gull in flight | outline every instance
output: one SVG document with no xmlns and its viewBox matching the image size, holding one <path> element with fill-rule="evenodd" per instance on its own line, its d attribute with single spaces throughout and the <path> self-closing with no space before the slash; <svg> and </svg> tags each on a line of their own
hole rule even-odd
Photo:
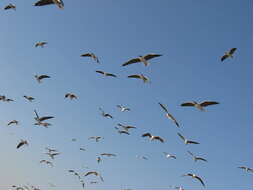
<svg viewBox="0 0 253 190">
<path fill-rule="evenodd" d="M 175 123 L 177 127 L 181 127 L 180 126 L 176 119 L 169 113 L 167 109 L 163 104 L 159 103 L 160 107 L 166 112 L 166 117 L 170 119 Z"/>
<path fill-rule="evenodd" d="M 129 132 L 125 130 L 121 130 L 117 127 L 114 128 L 118 131 L 119 134 L 125 134 L 130 135 L 130 133 Z"/>
<path fill-rule="evenodd" d="M 153 59 L 153 58 L 163 56 L 159 54 L 148 54 L 144 56 L 140 56 L 136 58 L 130 60 L 123 64 L 122 66 L 125 66 L 136 63 L 142 63 L 146 66 L 147 66 L 149 65 L 148 60 Z"/>
<path fill-rule="evenodd" d="M 194 158 L 192 159 L 196 162 L 199 160 L 207 162 L 207 160 L 201 157 L 199 157 L 195 156 L 192 152 L 188 151 L 187 152 Z"/>
<path fill-rule="evenodd" d="M 113 119 L 113 116 L 109 114 L 104 112 L 102 108 L 99 108 L 100 112 L 101 110 L 101 115 L 104 117 Z"/>
<path fill-rule="evenodd" d="M 143 137 L 149 137 L 151 141 L 155 140 L 159 140 L 160 142 L 164 143 L 164 141 L 161 137 L 157 136 L 154 136 L 149 133 L 146 133 L 141 136 Z"/>
<path fill-rule="evenodd" d="M 9 4 L 3 8 L 5 9 L 3 10 L 10 10 L 11 9 L 16 10 L 16 6 L 15 5 L 10 3 L 11 4 Z"/>
<path fill-rule="evenodd" d="M 100 177 L 100 179 L 103 183 L 104 181 L 102 177 L 98 172 L 94 171 L 89 171 L 91 172 L 87 172 L 85 175 L 85 177 L 90 175 L 94 175 Z"/>
<path fill-rule="evenodd" d="M 34 111 L 36 115 L 36 117 L 34 119 L 39 123 L 41 123 L 43 121 L 54 118 L 53 116 L 49 116 L 39 117 L 39 116 L 36 110 L 34 110 Z"/>
<path fill-rule="evenodd" d="M 36 75 L 34 76 L 38 83 L 41 83 L 43 79 L 50 78 L 50 76 L 46 75 Z"/>
<path fill-rule="evenodd" d="M 201 103 L 198 103 L 195 101 L 191 102 L 187 102 L 180 105 L 184 107 L 188 106 L 193 107 L 194 107 L 200 110 L 201 111 L 205 111 L 204 107 L 210 106 L 211 105 L 215 105 L 219 104 L 219 102 L 211 101 L 205 101 Z"/>
<path fill-rule="evenodd" d="M 2 100 L 4 102 L 10 102 L 15 100 L 8 98 L 5 97 L 7 96 L 1 95 L 0 96 L 0 100 Z"/>
<path fill-rule="evenodd" d="M 70 100 L 77 99 L 77 96 L 75 94 L 71 93 L 67 93 L 66 95 L 65 93 L 65 98 L 69 98 Z"/>
<path fill-rule="evenodd" d="M 125 107 L 121 105 L 117 105 L 117 108 L 119 108 L 121 112 L 130 111 L 130 108 Z"/>
<path fill-rule="evenodd" d="M 64 7 L 64 4 L 62 0 L 40 0 L 33 5 L 35 6 L 41 6 L 55 4 L 56 5 L 61 9 L 65 8 Z"/>
<path fill-rule="evenodd" d="M 55 149 L 54 149 L 46 147 L 45 149 L 48 150 L 49 153 L 55 152 L 59 152 Z"/>
<path fill-rule="evenodd" d="M 51 166 L 52 167 L 53 167 L 53 163 L 49 161 L 45 160 L 41 160 L 40 163 L 44 163 Z"/>
<path fill-rule="evenodd" d="M 114 74 L 108 73 L 103 71 L 97 70 L 96 71 L 96 72 L 101 74 L 105 76 L 116 77 L 118 77 Z"/>
<path fill-rule="evenodd" d="M 17 120 L 13 120 L 11 121 L 6 125 L 9 126 L 13 124 L 18 125 L 19 122 Z"/>
<path fill-rule="evenodd" d="M 104 138 L 100 136 L 95 136 L 87 138 L 90 140 L 91 139 L 95 139 L 96 142 L 98 142 L 102 139 Z"/>
<path fill-rule="evenodd" d="M 171 158 L 176 159 L 176 156 L 171 154 L 169 154 L 165 152 L 162 153 L 164 154 L 166 158 Z"/>
<path fill-rule="evenodd" d="M 186 145 L 189 144 L 201 144 L 195 141 L 192 141 L 187 139 L 179 133 L 177 133 L 179 137 L 183 140 Z"/>
<path fill-rule="evenodd" d="M 39 47 L 44 48 L 44 46 L 48 44 L 47 42 L 37 42 L 35 45 L 35 47 Z"/>
<path fill-rule="evenodd" d="M 23 97 L 29 101 L 31 102 L 36 98 L 32 98 L 34 97 L 24 95 Z"/>
<path fill-rule="evenodd" d="M 98 63 L 100 63 L 100 62 L 97 56 L 93 53 L 85 53 L 87 54 L 82 54 L 81 57 L 90 57 L 95 61 Z"/>
<path fill-rule="evenodd" d="M 242 167 L 237 167 L 244 170 L 247 172 L 253 172 L 253 169 L 249 168 L 250 167 L 240 166 Z"/>
<path fill-rule="evenodd" d="M 134 75 L 129 75 L 128 78 L 134 78 L 143 80 L 144 83 L 146 83 L 150 82 L 149 78 L 148 78 L 142 74 L 136 75 L 138 74 Z"/>
<path fill-rule="evenodd" d="M 227 52 L 225 52 L 225 53 L 221 58 L 222 63 L 225 59 L 229 58 L 233 58 L 233 55 L 237 49 L 238 48 L 232 48 Z"/>
<path fill-rule="evenodd" d="M 21 138 L 21 141 L 19 143 L 16 148 L 18 149 L 24 145 L 27 145 L 28 147 L 28 141 L 26 140 L 22 140 Z"/>
<path fill-rule="evenodd" d="M 133 126 L 123 125 L 119 123 L 117 124 L 120 128 L 121 127 L 126 131 L 128 132 L 130 129 L 135 129 L 137 128 Z"/>
<path fill-rule="evenodd" d="M 116 154 L 107 153 L 103 153 L 99 155 L 103 156 L 112 157 L 116 157 Z"/>
<path fill-rule="evenodd" d="M 55 159 L 53 158 L 61 153 L 58 152 L 52 152 L 54 153 L 49 152 L 48 153 L 44 153 L 47 154 L 51 159 Z"/>
<path fill-rule="evenodd" d="M 184 175 L 183 174 L 183 178 L 185 176 L 189 176 L 193 178 L 194 179 L 196 179 L 201 182 L 201 183 L 205 188 L 205 185 L 202 179 L 198 176 L 194 174 L 189 173 Z"/>
</svg>

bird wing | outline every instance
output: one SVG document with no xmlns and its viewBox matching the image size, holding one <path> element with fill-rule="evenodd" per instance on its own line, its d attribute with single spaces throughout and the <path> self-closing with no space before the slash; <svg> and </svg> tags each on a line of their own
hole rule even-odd
<svg viewBox="0 0 253 190">
<path fill-rule="evenodd" d="M 175 123 L 177 127 L 181 127 L 180 126 L 176 119 L 169 113 L 167 113 L 167 115 L 173 122 L 174 120 L 174 124 Z"/>
<path fill-rule="evenodd" d="M 189 144 L 201 144 L 195 141 L 188 141 Z"/>
<path fill-rule="evenodd" d="M 34 110 L 35 114 L 36 114 L 36 118 L 39 118 L 39 116 L 36 110 Z"/>
<path fill-rule="evenodd" d="M 39 118 L 40 121 L 42 121 L 54 118 L 53 116 L 46 116 Z"/>
<path fill-rule="evenodd" d="M 35 6 L 42 6 L 52 4 L 54 4 L 53 0 L 40 0 L 33 5 Z"/>
<path fill-rule="evenodd" d="M 70 95 L 70 93 L 66 93 L 68 94 L 65 94 L 65 98 L 69 97 Z"/>
<path fill-rule="evenodd" d="M 191 102 L 185 102 L 187 103 L 182 103 L 181 106 L 194 106 L 195 104 Z"/>
<path fill-rule="evenodd" d="M 46 75 L 41 75 L 40 74 L 39 79 L 50 78 L 50 76 Z"/>
<path fill-rule="evenodd" d="M 238 48 L 231 48 L 229 52 L 230 55 L 233 55 L 234 53 L 237 49 Z"/>
<path fill-rule="evenodd" d="M 204 187 L 205 187 L 205 185 L 203 181 L 200 177 L 196 176 L 195 178 L 199 180 Z"/>
<path fill-rule="evenodd" d="M 157 140 L 158 140 L 163 143 L 164 143 L 164 141 L 161 137 L 157 136 L 153 138 Z"/>
<path fill-rule="evenodd" d="M 163 56 L 160 54 L 148 54 L 144 56 L 144 59 L 147 60 L 157 57 Z"/>
<path fill-rule="evenodd" d="M 184 135 L 183 137 L 180 133 L 179 133 L 177 133 L 180 138 L 185 141 Z"/>
<path fill-rule="evenodd" d="M 143 137 L 147 137 L 147 136 L 151 138 L 151 134 L 150 133 L 146 133 L 141 136 Z"/>
<path fill-rule="evenodd" d="M 163 110 L 167 113 L 168 113 L 168 112 L 167 108 L 163 105 L 164 104 L 158 103 Z"/>
<path fill-rule="evenodd" d="M 115 74 L 107 73 L 107 76 L 116 77 L 117 77 Z"/>
<path fill-rule="evenodd" d="M 200 104 L 202 107 L 206 107 L 206 106 L 219 104 L 219 102 L 211 101 L 205 101 Z"/>
<path fill-rule="evenodd" d="M 132 126 L 126 126 L 127 129 L 136 129 L 136 127 Z"/>
<path fill-rule="evenodd" d="M 248 167 L 248 171 L 253 172 L 253 169 L 249 168 Z"/>
<path fill-rule="evenodd" d="M 104 75 L 105 73 L 105 72 L 97 70 L 96 72 Z"/>
<path fill-rule="evenodd" d="M 187 151 L 190 155 L 194 157 L 194 154 L 192 152 L 188 151 Z"/>
<path fill-rule="evenodd" d="M 135 78 L 139 79 L 142 78 L 138 75 L 131 75 L 127 77 L 130 78 Z"/>
<path fill-rule="evenodd" d="M 23 143 L 25 142 L 20 142 L 17 146 L 16 148 L 18 149 L 25 144 Z"/>
<path fill-rule="evenodd" d="M 85 53 L 87 54 L 82 54 L 81 57 L 91 57 L 91 54 L 89 53 Z"/>
<path fill-rule="evenodd" d="M 229 57 L 226 53 L 225 55 L 224 55 L 221 57 L 221 61 L 223 61 Z"/>
<path fill-rule="evenodd" d="M 140 62 L 140 59 L 139 58 L 136 58 L 132 59 L 127 62 L 121 65 L 123 66 L 127 66 L 127 65 Z"/>
<path fill-rule="evenodd" d="M 198 160 L 201 160 L 207 162 L 207 160 L 203 158 L 199 157 L 195 158 Z"/>
</svg>

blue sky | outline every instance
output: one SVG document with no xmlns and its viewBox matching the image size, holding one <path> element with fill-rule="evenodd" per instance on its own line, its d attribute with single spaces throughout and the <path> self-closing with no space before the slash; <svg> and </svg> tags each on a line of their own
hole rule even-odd
<svg viewBox="0 0 253 190">
<path fill-rule="evenodd" d="M 0 140 L 2 151 L 1 158 L 0 189 L 8 189 L 12 184 L 21 185 L 28 183 L 44 189 L 82 189 L 77 179 L 66 171 L 73 169 L 83 174 L 87 171 L 83 166 L 88 166 L 93 170 L 100 171 L 106 182 L 95 185 L 87 185 L 87 189 L 95 190 L 102 189 L 169 189 L 170 185 L 182 186 L 186 189 L 204 189 L 197 181 L 180 176 L 191 171 L 201 176 L 206 184 L 206 189 L 250 189 L 252 175 L 236 168 L 242 165 L 253 167 L 252 159 L 253 153 L 250 149 L 253 119 L 251 115 L 252 79 L 251 49 L 253 38 L 252 15 L 253 1 L 221 0 L 204 1 L 196 0 L 140 0 L 136 1 L 96 0 L 64 0 L 65 7 L 62 11 L 55 6 L 33 7 L 34 0 L 18 1 L 12 0 L 18 10 L 0 11 L 1 32 L 0 39 L 1 83 L 0 94 L 15 99 L 12 103 L 0 102 L 1 127 Z M 122 68 L 121 64 L 134 57 L 149 53 L 158 53 L 164 56 L 152 60 L 148 68 L 137 64 Z M 195 109 L 179 107 L 181 103 L 194 100 L 198 101 L 209 100 L 219 101 L 220 105 L 209 107 L 207 112 L 203 113 Z M 44 154 L 46 145 L 58 149 L 62 154 L 55 159 L 53 169 L 38 163 L 42 159 L 48 159 Z M 52 126 L 47 129 L 33 126 L 34 109 L 37 109 L 40 115 L 53 115 Z M 119 135 L 114 128 L 118 122 L 138 127 L 129 136 Z M 181 125 L 181 129 L 176 128 L 172 122 L 165 118 L 163 110 L 159 107 L 158 102 L 165 104 Z M 151 80 L 152 84 L 144 84 L 140 81 L 126 78 L 127 75 L 140 73 L 147 75 Z M 146 131 L 165 138 L 165 143 L 151 142 L 141 137 Z M 201 143 L 200 145 L 191 145 L 185 146 L 176 134 L 178 132 Z M 187 153 L 187 149 L 206 158 L 209 163 L 194 163 Z M 238 48 L 234 58 L 221 63 L 219 58 L 232 47 Z M 102 152 L 116 153 L 117 158 L 105 158 L 101 164 L 96 164 L 96 156 Z M 81 53 L 93 52 L 100 58 L 101 66 L 88 58 L 80 58 Z M 52 77 L 38 84 L 34 79 L 34 74 L 47 74 Z M 118 78 L 105 78 L 94 71 L 101 70 L 117 74 Z M 31 145 L 17 150 L 15 148 L 20 139 L 27 139 Z M 116 107 L 117 103 L 131 107 L 131 112 L 120 113 Z M 115 116 L 113 120 L 103 118 L 100 114 L 99 107 Z M 78 97 L 77 101 L 65 100 L 64 95 L 69 92 L 75 93 Z M 163 155 L 163 151 L 175 154 L 178 160 L 166 160 Z M 88 141 L 88 137 L 99 135 L 105 139 L 98 143 Z M 39 41 L 48 41 L 46 48 L 34 48 L 34 44 Z M 7 127 L 6 123 L 14 119 L 21 121 L 19 126 Z M 22 95 L 34 96 L 36 100 L 32 103 L 26 101 Z M 136 155 L 144 155 L 148 157 L 148 161 L 136 159 Z M 2 8 L 11 1 L 0 2 Z M 88 151 L 80 152 L 79 147 L 85 147 Z M 83 178 L 87 183 L 95 178 Z M 56 188 L 49 187 L 48 183 L 54 183 Z M 72 142 L 71 138 L 76 138 L 77 142 Z"/>
</svg>

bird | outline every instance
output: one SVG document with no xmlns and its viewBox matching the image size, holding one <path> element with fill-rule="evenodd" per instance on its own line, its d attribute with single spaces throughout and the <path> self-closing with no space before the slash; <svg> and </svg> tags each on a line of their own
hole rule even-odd
<svg viewBox="0 0 253 190">
<path fill-rule="evenodd" d="M 85 176 L 85 177 L 90 175 L 94 175 L 100 177 L 100 179 L 103 183 L 104 181 L 102 177 L 98 172 L 94 171 L 90 171 L 86 173 Z"/>
<path fill-rule="evenodd" d="M 188 140 L 183 136 L 179 133 L 177 133 L 179 137 L 183 140 L 186 145 L 189 144 L 201 144 L 195 141 Z"/>
<path fill-rule="evenodd" d="M 245 170 L 247 172 L 253 172 L 253 169 L 249 168 L 250 167 L 241 166 L 237 168 L 239 168 Z"/>
<path fill-rule="evenodd" d="M 121 105 L 117 105 L 117 108 L 119 108 L 121 112 L 130 111 L 130 108 L 125 107 Z"/>
<path fill-rule="evenodd" d="M 40 0 L 33 5 L 35 6 L 41 6 L 54 4 L 58 6 L 58 8 L 63 9 L 64 8 L 64 4 L 62 0 Z"/>
<path fill-rule="evenodd" d="M 18 125 L 19 122 L 17 120 L 13 120 L 11 121 L 6 125 L 9 126 L 13 124 Z"/>
<path fill-rule="evenodd" d="M 59 152 L 55 149 L 54 149 L 46 147 L 45 149 L 48 150 L 49 153 L 55 152 Z"/>
<path fill-rule="evenodd" d="M 221 58 L 222 63 L 225 59 L 229 58 L 233 58 L 233 55 L 237 49 L 238 48 L 232 48 L 227 52 L 225 52 L 225 53 Z"/>
<path fill-rule="evenodd" d="M 112 157 L 116 157 L 116 154 L 107 153 L 103 153 L 99 155 L 103 156 Z"/>
<path fill-rule="evenodd" d="M 101 74 L 105 76 L 116 77 L 118 77 L 114 74 L 108 73 L 103 71 L 97 70 L 96 71 L 96 72 Z"/>
<path fill-rule="evenodd" d="M 140 159 L 147 160 L 149 159 L 145 156 L 141 156 L 137 155 L 136 157 Z"/>
<path fill-rule="evenodd" d="M 16 148 L 18 149 L 24 145 L 27 145 L 28 147 L 28 141 L 26 140 L 22 140 L 21 138 L 21 140 L 18 144 Z"/>
<path fill-rule="evenodd" d="M 0 100 L 4 102 L 11 102 L 15 100 L 9 98 L 8 97 L 7 99 L 5 95 L 0 95 Z"/>
<path fill-rule="evenodd" d="M 44 163 L 51 166 L 52 167 L 53 167 L 53 163 L 49 161 L 45 160 L 41 160 L 40 163 Z"/>
<path fill-rule="evenodd" d="M 8 10 L 13 9 L 11 10 L 16 10 L 16 6 L 15 5 L 10 3 L 11 4 L 9 4 L 3 8 L 5 9 L 3 10 Z"/>
<path fill-rule="evenodd" d="M 118 131 L 119 134 L 123 134 L 130 135 L 130 133 L 129 132 L 124 130 L 120 130 L 116 127 L 115 127 Z"/>
<path fill-rule="evenodd" d="M 126 131 L 128 132 L 130 129 L 135 129 L 137 128 L 133 126 L 123 125 L 119 123 L 117 124 L 120 128 L 121 127 Z"/>
<path fill-rule="evenodd" d="M 194 174 L 189 173 L 182 176 L 189 176 L 193 178 L 194 179 L 196 179 L 201 182 L 201 183 L 205 188 L 205 185 L 202 179 L 198 176 Z"/>
<path fill-rule="evenodd" d="M 144 137 L 149 137 L 151 141 L 155 140 L 159 140 L 160 142 L 164 143 L 164 141 L 161 137 L 157 136 L 154 136 L 149 133 L 145 133 L 141 136 Z"/>
<path fill-rule="evenodd" d="M 53 119 L 55 117 L 51 116 L 47 116 L 39 117 L 39 116 L 36 110 L 34 110 L 34 111 L 36 115 L 36 117 L 34 118 L 38 123 L 42 123 L 41 122 L 49 119 Z"/>
<path fill-rule="evenodd" d="M 48 153 L 44 153 L 47 154 L 51 159 L 55 159 L 53 158 L 61 153 L 58 152 L 52 152 L 54 153 L 49 152 Z"/>
<path fill-rule="evenodd" d="M 31 102 L 36 98 L 32 98 L 34 97 L 24 95 L 23 97 L 29 101 Z"/>
<path fill-rule="evenodd" d="M 87 150 L 83 148 L 79 148 L 79 150 L 84 151 L 85 151 Z"/>
<path fill-rule="evenodd" d="M 219 104 L 219 102 L 213 101 L 206 101 L 199 103 L 195 102 L 197 101 L 194 101 L 190 102 L 182 103 L 181 106 L 185 107 L 187 106 L 194 107 L 200 110 L 201 111 L 205 111 L 204 107 L 210 106 L 211 105 L 215 105 Z"/>
<path fill-rule="evenodd" d="M 166 117 L 170 119 L 174 122 L 177 127 L 180 127 L 179 123 L 177 121 L 173 116 L 173 115 L 170 114 L 167 109 L 163 104 L 159 103 L 158 103 L 162 109 L 166 112 Z"/>
<path fill-rule="evenodd" d="M 176 159 L 176 156 L 174 155 L 169 154 L 165 152 L 162 153 L 167 157 L 165 158 L 171 158 Z"/>
<path fill-rule="evenodd" d="M 84 53 L 86 54 L 82 54 L 81 57 L 90 57 L 95 61 L 98 63 L 100 63 L 100 62 L 97 56 L 93 53 Z"/>
<path fill-rule="evenodd" d="M 104 117 L 113 119 L 113 116 L 109 114 L 104 112 L 102 108 L 99 108 L 100 112 L 101 110 L 101 115 Z"/>
<path fill-rule="evenodd" d="M 196 162 L 199 160 L 207 162 L 207 160 L 203 158 L 195 156 L 192 152 L 188 151 L 187 152 L 194 158 L 192 159 Z"/>
<path fill-rule="evenodd" d="M 149 78 L 143 75 L 144 74 L 138 74 L 140 75 L 136 74 L 134 75 L 129 75 L 128 78 L 134 78 L 143 80 L 144 83 L 146 83 L 150 82 Z"/>
<path fill-rule="evenodd" d="M 142 62 L 145 66 L 148 66 L 149 65 L 148 60 L 153 59 L 153 58 L 163 56 L 159 54 L 148 54 L 144 56 L 140 56 L 136 58 L 130 60 L 123 64 L 122 65 L 122 66 L 126 66 L 134 63 L 138 63 Z"/>
<path fill-rule="evenodd" d="M 50 78 L 52 78 L 50 76 L 46 75 L 36 75 L 34 76 L 38 83 L 41 83 L 43 79 Z"/>
<path fill-rule="evenodd" d="M 95 139 L 96 142 L 99 142 L 101 138 L 102 139 L 104 138 L 100 136 L 94 136 L 92 137 L 87 138 L 90 140 L 91 139 Z"/>
<path fill-rule="evenodd" d="M 40 47 L 42 48 L 49 43 L 45 42 L 37 42 L 35 45 L 35 47 Z"/>
<path fill-rule="evenodd" d="M 67 93 L 66 95 L 65 93 L 65 98 L 69 98 L 70 100 L 77 99 L 77 96 L 75 94 L 71 93 Z"/>
</svg>

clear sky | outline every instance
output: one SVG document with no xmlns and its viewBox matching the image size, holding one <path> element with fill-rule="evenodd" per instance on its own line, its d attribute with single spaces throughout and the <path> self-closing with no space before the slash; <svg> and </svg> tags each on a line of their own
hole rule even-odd
<svg viewBox="0 0 253 190">
<path fill-rule="evenodd" d="M 87 184 L 97 178 L 85 177 L 86 189 L 94 190 L 131 188 L 133 190 L 144 189 L 148 190 L 161 189 L 169 189 L 170 185 L 183 186 L 186 190 L 195 189 L 204 189 L 199 182 L 186 177 L 180 176 L 191 171 L 202 177 L 208 190 L 228 189 L 232 190 L 252 188 L 252 175 L 236 168 L 242 165 L 253 167 L 252 134 L 252 78 L 252 47 L 253 41 L 252 12 L 253 4 L 252 0 L 140 0 L 64 0 L 65 7 L 62 11 L 55 6 L 33 7 L 34 0 L 11 0 L 17 7 L 16 11 L 2 9 L 11 1 L 4 0 L 0 3 L 2 8 L 0 12 L 1 33 L 0 38 L 0 94 L 16 100 L 10 103 L 0 102 L 0 141 L 2 153 L 0 158 L 1 168 L 0 177 L 1 181 L 0 189 L 8 189 L 12 185 L 24 185 L 28 183 L 46 189 L 82 189 L 76 177 L 67 172 L 71 168 L 83 174 L 88 171 L 84 166 L 100 172 L 106 182 L 93 185 Z M 158 53 L 164 56 L 152 60 L 148 67 L 138 64 L 122 67 L 120 65 L 130 59 L 148 53 Z M 208 100 L 219 101 L 220 105 L 209 107 L 205 113 L 192 108 L 179 107 L 181 103 L 193 100 L 199 101 Z M 40 159 L 50 159 L 44 154 L 46 145 L 58 149 L 62 154 L 55 158 L 53 168 L 39 164 Z M 48 129 L 34 126 L 34 109 L 37 109 L 40 115 L 53 115 L 52 125 Z M 133 125 L 138 128 L 132 131 L 130 136 L 119 135 L 114 128 L 117 123 Z M 178 129 L 171 121 L 167 119 L 157 102 L 165 104 L 171 114 L 175 116 L 183 128 Z M 129 74 L 146 74 L 151 80 L 152 84 L 144 84 L 140 81 L 126 78 Z M 140 136 L 146 131 L 164 138 L 166 143 L 152 142 Z M 238 48 L 234 58 L 221 63 L 219 58 L 232 47 Z M 176 134 L 178 131 L 189 138 L 200 142 L 200 145 L 184 145 Z M 104 158 L 101 164 L 97 164 L 95 156 L 103 152 L 116 153 L 117 158 Z M 208 163 L 199 162 L 195 163 L 187 153 L 187 149 L 206 158 Z M 100 65 L 88 58 L 81 58 L 80 54 L 94 52 L 101 61 Z M 46 74 L 52 76 L 39 85 L 34 78 L 34 74 Z M 101 70 L 117 74 L 119 78 L 105 78 L 94 71 Z M 113 120 L 104 118 L 100 115 L 99 106 L 114 116 Z M 117 103 L 130 107 L 132 111 L 122 113 L 116 108 Z M 29 141 L 29 147 L 15 148 L 21 138 Z M 64 95 L 69 92 L 75 93 L 79 100 L 64 99 Z M 176 154 L 177 160 L 167 160 L 161 152 Z M 34 48 L 37 41 L 48 41 L 46 48 Z M 91 136 L 104 136 L 99 144 L 87 139 Z M 6 123 L 14 119 L 20 122 L 19 126 L 6 127 Z M 23 95 L 33 96 L 35 100 L 32 104 L 24 99 Z M 148 161 L 137 159 L 136 155 L 148 156 Z M 85 152 L 78 151 L 80 147 L 87 148 Z M 47 183 L 53 183 L 57 186 L 53 188 Z M 72 142 L 71 138 L 76 138 L 77 142 Z"/>
</svg>

